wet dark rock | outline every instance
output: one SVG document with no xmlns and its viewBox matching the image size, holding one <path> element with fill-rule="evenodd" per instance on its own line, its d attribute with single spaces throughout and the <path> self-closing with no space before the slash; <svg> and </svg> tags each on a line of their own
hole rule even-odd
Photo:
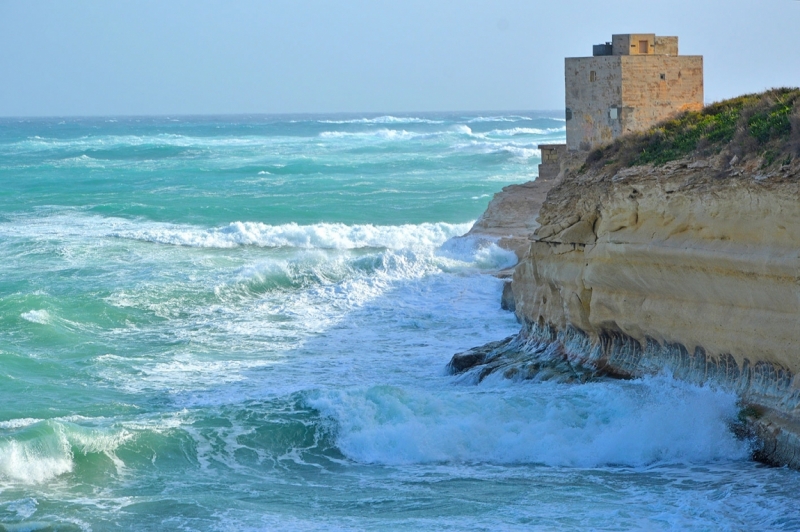
<svg viewBox="0 0 800 532">
<path fill-rule="evenodd" d="M 476 347 L 464 352 L 456 354 L 452 357 L 448 365 L 448 370 L 450 374 L 460 374 L 476 366 L 486 364 L 488 355 L 501 351 L 509 342 L 516 337 L 512 336 L 500 341 L 491 342 L 482 346 Z"/>
<path fill-rule="evenodd" d="M 501 307 L 503 310 L 512 311 L 512 312 L 516 310 L 516 306 L 511 282 L 508 281 L 504 283 L 501 299 Z"/>
<path fill-rule="evenodd" d="M 699 345 L 692 353 L 679 343 L 661 343 L 650 337 L 643 343 L 627 335 L 613 331 L 606 331 L 594 339 L 581 331 L 570 327 L 561 332 L 527 322 L 520 334 L 454 355 L 448 366 L 451 374 L 460 375 L 462 381 L 478 383 L 490 375 L 497 374 L 509 379 L 582 383 L 598 379 L 619 378 L 635 378 L 667 371 L 676 378 L 700 385 L 712 385 L 737 393 L 741 399 L 742 409 L 737 420 L 731 424 L 731 429 L 738 437 L 753 441 L 753 459 L 769 464 L 800 469 L 800 425 L 793 416 L 786 413 L 800 411 L 800 392 L 791 385 L 795 375 L 785 367 L 761 361 L 753 365 L 746 358 L 740 366 L 731 355 L 710 356 Z"/>
</svg>

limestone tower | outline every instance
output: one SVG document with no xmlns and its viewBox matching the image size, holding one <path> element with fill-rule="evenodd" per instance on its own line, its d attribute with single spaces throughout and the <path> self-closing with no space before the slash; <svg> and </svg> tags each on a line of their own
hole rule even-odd
<svg viewBox="0 0 800 532">
<path fill-rule="evenodd" d="M 607 143 L 625 133 L 647 129 L 657 123 L 685 110 L 700 110 L 703 106 L 703 56 L 679 56 L 678 51 L 678 38 L 657 36 L 653 34 L 612 35 L 611 43 L 593 46 L 593 57 L 565 58 L 567 150 L 588 150 L 598 145 Z"/>
<path fill-rule="evenodd" d="M 592 57 L 565 58 L 566 149 L 570 151 L 587 151 L 606 143 L 623 134 L 647 129 L 657 123 L 685 110 L 700 110 L 703 106 L 703 56 L 682 56 L 678 54 L 678 38 L 659 36 L 652 34 L 621 34 L 612 36 L 611 42 L 594 46 Z M 553 164 L 564 149 L 563 145 L 542 145 L 542 163 L 539 173 L 549 175 L 555 170 Z"/>
</svg>

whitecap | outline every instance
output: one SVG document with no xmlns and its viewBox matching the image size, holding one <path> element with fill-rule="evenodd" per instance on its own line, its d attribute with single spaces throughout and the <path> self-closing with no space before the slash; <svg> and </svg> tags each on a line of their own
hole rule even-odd
<svg viewBox="0 0 800 532">
<path fill-rule="evenodd" d="M 328 131 L 320 132 L 319 137 L 324 138 L 332 139 L 335 138 L 372 138 L 388 140 L 408 140 L 420 136 L 420 134 L 402 130 L 380 129 L 372 131 L 358 132 Z"/>
<path fill-rule="evenodd" d="M 407 224 L 395 226 L 363 225 L 348 225 L 337 223 L 324 223 L 309 225 L 301 225 L 293 223 L 274 226 L 256 222 L 233 222 L 227 226 L 219 228 L 203 229 L 191 226 L 158 225 L 147 228 L 112 231 L 109 236 L 173 245 L 213 248 L 228 248 L 246 245 L 265 247 L 290 247 L 310 249 L 347 249 L 370 248 L 408 249 L 439 246 L 451 237 L 464 234 L 472 224 L 426 223 L 415 225 Z"/>
<path fill-rule="evenodd" d="M 523 116 L 515 115 L 506 115 L 504 116 L 497 116 L 475 117 L 468 120 L 469 123 L 494 122 L 510 122 L 527 121 L 531 121 L 535 119 Z"/>
<path fill-rule="evenodd" d="M 52 420 L 22 425 L 13 435 L 0 438 L 0 478 L 30 484 L 41 483 L 72 471 L 74 467 L 74 453 L 88 454 L 101 453 L 107 455 L 118 468 L 125 466 L 113 453 L 119 446 L 133 437 L 133 433 L 126 430 L 88 428 L 64 421 Z"/>
<path fill-rule="evenodd" d="M 338 448 L 350 459 L 362 463 L 401 464 L 443 462 L 534 463 L 572 467 L 596 467 L 608 465 L 645 466 L 660 463 L 703 463 L 719 460 L 741 460 L 748 456 L 748 446 L 729 431 L 729 423 L 736 415 L 736 396 L 706 387 L 696 387 L 660 376 L 631 382 L 599 383 L 572 386 L 542 383 L 465 391 L 449 390 L 439 392 L 390 386 L 374 386 L 368 389 L 328 391 L 310 395 L 308 403 L 335 424 Z"/>
<path fill-rule="evenodd" d="M 512 251 L 501 248 L 497 245 L 494 239 L 469 235 L 457 238 L 453 238 L 444 243 L 437 251 L 437 255 L 469 263 L 483 270 L 501 270 L 514 266 L 518 261 L 516 254 Z"/>
<path fill-rule="evenodd" d="M 515 127 L 517 128 L 503 129 L 497 129 L 484 133 L 484 135 L 491 136 L 506 136 L 529 135 L 544 135 L 552 133 L 563 132 L 565 131 L 565 127 L 553 128 L 525 128 Z"/>
<path fill-rule="evenodd" d="M 374 118 L 340 119 L 342 120 L 319 120 L 318 123 L 331 124 L 399 124 L 406 123 L 410 124 L 414 123 L 431 124 L 440 124 L 444 121 L 413 117 L 397 117 L 388 115 Z"/>
<path fill-rule="evenodd" d="M 32 418 L 17 418 L 0 422 L 0 429 L 16 429 L 28 426 L 43 421 L 42 419 Z"/>
<path fill-rule="evenodd" d="M 32 440 L 24 440 L 6 439 L 0 442 L 0 477 L 25 483 L 40 483 L 73 470 L 72 452 L 67 439 L 63 434 L 52 433 Z"/>
<path fill-rule="evenodd" d="M 457 150 L 473 150 L 483 154 L 502 153 L 507 153 L 512 155 L 517 159 L 524 161 L 532 157 L 541 157 L 541 152 L 538 148 L 538 144 L 534 143 L 500 142 L 494 142 L 488 139 L 484 141 L 474 141 L 464 144 L 457 144 L 452 147 Z"/>
<path fill-rule="evenodd" d="M 25 312 L 20 315 L 21 318 L 32 323 L 40 324 L 44 325 L 50 323 L 51 317 L 47 310 L 41 309 L 43 310 L 33 310 Z"/>
</svg>

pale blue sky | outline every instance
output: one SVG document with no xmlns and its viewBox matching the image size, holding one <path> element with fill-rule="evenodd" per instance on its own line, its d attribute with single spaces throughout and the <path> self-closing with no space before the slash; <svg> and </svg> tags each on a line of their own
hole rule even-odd
<svg viewBox="0 0 800 532">
<path fill-rule="evenodd" d="M 82 1 L 0 0 L 0 116 L 346 112 L 548 109 L 563 109 L 563 57 L 591 55 L 591 45 L 609 40 L 612 33 L 649 32 L 680 37 L 681 54 L 704 54 L 707 102 L 775 86 L 800 86 L 800 0 L 756 0 L 639 2 L 614 0 L 536 2 L 529 0 L 410 0 L 398 1 L 320 0 L 218 1 L 188 0 Z"/>
</svg>

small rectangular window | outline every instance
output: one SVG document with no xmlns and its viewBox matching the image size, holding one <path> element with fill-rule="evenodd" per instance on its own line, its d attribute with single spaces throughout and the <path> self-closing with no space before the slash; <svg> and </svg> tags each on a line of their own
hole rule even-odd
<svg viewBox="0 0 800 532">
<path fill-rule="evenodd" d="M 666 80 L 666 75 L 665 73 L 661 73 L 660 75 L 660 79 L 662 80 Z"/>
<path fill-rule="evenodd" d="M 573 114 L 571 109 L 570 108 L 566 108 L 565 112 L 566 120 L 570 120 L 573 118 Z"/>
<path fill-rule="evenodd" d="M 590 71 L 590 82 L 595 82 L 596 80 L 596 71 Z"/>
<path fill-rule="evenodd" d="M 609 109 L 609 118 L 612 120 L 617 120 L 618 118 L 618 109 L 615 107 L 613 107 Z"/>
<path fill-rule="evenodd" d="M 642 54 L 647 54 L 648 52 L 648 41 L 646 40 L 640 40 L 639 43 L 639 53 Z"/>
</svg>

